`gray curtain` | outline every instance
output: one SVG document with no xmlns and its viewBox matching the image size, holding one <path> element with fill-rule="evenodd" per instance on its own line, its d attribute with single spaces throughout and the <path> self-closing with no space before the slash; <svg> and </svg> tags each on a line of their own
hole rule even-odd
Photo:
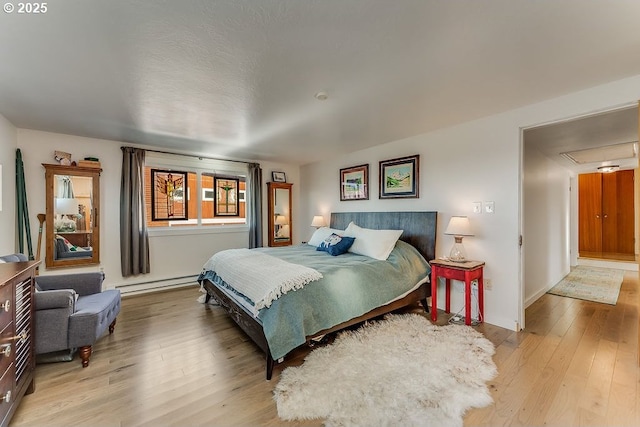
<svg viewBox="0 0 640 427">
<path fill-rule="evenodd" d="M 120 203 L 120 235 L 121 257 L 121 268 L 123 277 L 141 274 L 150 273 L 149 256 L 149 243 L 146 222 L 144 192 L 144 172 L 145 150 L 129 147 L 122 147 L 123 157 Z"/>
<path fill-rule="evenodd" d="M 62 176 L 58 177 L 60 186 L 58 190 L 57 197 L 64 198 L 74 198 L 73 183 L 69 176 Z"/>
<path fill-rule="evenodd" d="M 248 209 L 249 217 L 248 221 L 249 229 L 249 248 L 262 247 L 262 170 L 259 164 L 255 163 L 251 163 L 249 166 L 249 170 L 247 182 L 247 192 L 249 196 L 248 202 Z"/>
</svg>

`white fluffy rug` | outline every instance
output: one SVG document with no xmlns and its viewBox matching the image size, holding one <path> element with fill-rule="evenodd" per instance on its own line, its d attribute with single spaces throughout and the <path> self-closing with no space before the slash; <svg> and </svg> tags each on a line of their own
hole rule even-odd
<svg viewBox="0 0 640 427">
<path fill-rule="evenodd" d="M 474 407 L 483 407 L 493 403 L 485 382 L 495 377 L 497 370 L 492 358 L 494 345 L 471 327 L 461 325 L 434 326 L 424 317 L 416 314 L 388 315 L 383 321 L 372 323 L 357 330 L 341 333 L 332 345 L 315 349 L 306 358 L 302 366 L 285 368 L 274 391 L 279 416 L 286 420 L 324 419 L 327 426 L 462 426 L 465 410 Z"/>
</svg>

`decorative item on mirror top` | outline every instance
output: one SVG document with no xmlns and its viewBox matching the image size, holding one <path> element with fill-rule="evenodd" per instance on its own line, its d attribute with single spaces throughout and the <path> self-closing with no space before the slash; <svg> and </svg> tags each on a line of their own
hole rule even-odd
<svg viewBox="0 0 640 427">
<path fill-rule="evenodd" d="M 285 183 L 286 181 L 286 176 L 285 172 L 277 171 L 273 171 L 272 174 L 272 181 L 274 182 L 278 182 Z"/>
</svg>

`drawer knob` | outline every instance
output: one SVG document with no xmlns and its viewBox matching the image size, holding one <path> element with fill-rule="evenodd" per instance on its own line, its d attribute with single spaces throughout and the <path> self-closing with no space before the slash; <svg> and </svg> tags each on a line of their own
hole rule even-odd
<svg viewBox="0 0 640 427">
<path fill-rule="evenodd" d="M 10 356 L 12 351 L 11 344 L 5 344 L 1 346 L 0 347 L 0 354 L 3 356 L 8 357 Z"/>
<path fill-rule="evenodd" d="M 0 306 L 5 312 L 9 312 L 11 308 L 11 300 L 7 299 L 4 303 L 0 304 Z"/>
<path fill-rule="evenodd" d="M 9 338 L 9 340 L 17 341 L 17 340 L 21 341 L 25 341 L 26 340 L 28 336 L 26 331 L 22 331 L 20 334 Z"/>
<path fill-rule="evenodd" d="M 4 403 L 9 403 L 11 400 L 11 390 L 9 390 L 2 396 L 1 401 L 6 402 Z"/>
</svg>

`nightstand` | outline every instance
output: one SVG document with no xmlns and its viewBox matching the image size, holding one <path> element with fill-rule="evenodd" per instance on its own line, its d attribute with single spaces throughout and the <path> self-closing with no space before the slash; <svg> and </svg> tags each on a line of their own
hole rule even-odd
<svg viewBox="0 0 640 427">
<path fill-rule="evenodd" d="M 471 282 L 477 279 L 478 285 L 478 303 L 479 321 L 483 321 L 484 317 L 483 275 L 483 268 L 486 262 L 478 261 L 473 261 L 457 262 L 440 259 L 430 260 L 431 270 L 431 290 L 432 305 L 431 318 L 433 322 L 437 321 L 437 297 L 438 277 L 445 277 L 445 296 L 446 300 L 445 309 L 446 314 L 450 312 L 450 284 L 451 280 L 458 280 L 464 282 L 465 306 L 465 325 L 471 325 Z"/>
</svg>

